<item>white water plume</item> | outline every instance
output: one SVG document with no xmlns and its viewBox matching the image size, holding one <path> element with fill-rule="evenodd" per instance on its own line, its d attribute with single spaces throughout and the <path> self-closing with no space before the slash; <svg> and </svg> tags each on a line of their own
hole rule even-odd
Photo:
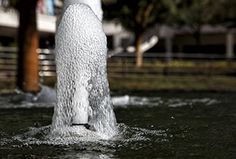
<svg viewBox="0 0 236 159">
<path fill-rule="evenodd" d="M 55 135 L 63 135 L 61 136 L 76 135 L 82 136 L 87 135 L 97 135 L 105 139 L 107 139 L 117 134 L 116 121 L 110 96 L 109 87 L 107 79 L 107 50 L 106 43 L 107 45 L 106 37 L 103 31 L 101 22 L 91 8 L 87 5 L 83 3 L 75 3 L 68 5 L 67 0 L 66 2 L 67 6 L 59 24 L 56 35 L 56 48 L 57 82 L 57 102 L 54 111 L 51 133 Z M 84 127 L 85 124 L 90 127 L 89 129 Z"/>
</svg>

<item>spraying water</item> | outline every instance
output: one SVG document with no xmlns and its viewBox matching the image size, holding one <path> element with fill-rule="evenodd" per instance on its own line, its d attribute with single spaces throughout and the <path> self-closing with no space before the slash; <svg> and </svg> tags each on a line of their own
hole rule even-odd
<svg viewBox="0 0 236 159">
<path fill-rule="evenodd" d="M 106 70 L 107 56 L 106 37 L 102 29 L 101 16 L 101 12 L 93 6 L 90 8 L 91 0 L 89 4 L 84 0 L 80 4 L 80 0 L 69 0 L 65 1 L 64 12 L 58 25 L 56 36 L 56 48 L 57 82 L 57 102 L 54 111 L 51 133 L 55 135 L 67 136 L 72 134 L 81 136 L 88 135 L 96 135 L 104 139 L 107 139 L 117 134 L 116 121 L 110 96 Z"/>
</svg>

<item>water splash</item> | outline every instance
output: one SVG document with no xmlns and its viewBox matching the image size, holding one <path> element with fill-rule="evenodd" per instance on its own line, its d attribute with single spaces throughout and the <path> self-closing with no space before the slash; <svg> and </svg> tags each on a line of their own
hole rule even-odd
<svg viewBox="0 0 236 159">
<path fill-rule="evenodd" d="M 25 129 L 24 132 L 14 136 L 10 136 L 4 133 L 0 133 L 1 138 L 0 145 L 2 148 L 10 150 L 14 154 L 14 158 L 21 158 L 14 153 L 18 151 L 28 152 L 31 157 L 34 156 L 37 158 L 39 158 L 35 152 L 41 152 L 45 151 L 45 148 L 51 151 L 60 151 L 65 153 L 57 154 L 58 156 L 53 155 L 54 157 L 65 158 L 115 158 L 116 150 L 124 148 L 124 149 L 129 148 L 138 150 L 149 145 L 146 144 L 152 142 L 152 137 L 159 142 L 166 142 L 168 139 L 168 130 L 151 130 L 143 128 L 131 127 L 121 123 L 122 124 L 118 124 L 118 135 L 113 137 L 109 140 L 102 140 L 98 138 L 93 139 L 88 136 L 81 137 L 72 135 L 65 138 L 64 139 L 60 137 L 56 136 L 50 136 L 50 126 L 46 126 L 38 128 L 32 127 Z M 45 152 L 49 155 L 50 153 Z"/>
<path fill-rule="evenodd" d="M 50 132 L 51 127 L 49 126 L 39 127 L 41 128 L 31 127 L 26 129 L 24 133 L 19 134 L 9 138 L 7 134 L 1 134 L 2 133 L 0 130 L 0 135 L 3 135 L 0 145 L 4 146 L 9 145 L 25 146 L 36 145 L 64 145 L 62 146 L 69 145 L 76 145 L 81 147 L 81 149 L 91 150 L 96 147 L 100 150 L 104 147 L 107 149 L 113 150 L 121 144 L 124 146 L 131 143 L 141 141 L 150 141 L 153 136 L 163 141 L 167 139 L 168 135 L 168 130 L 152 130 L 144 128 L 132 127 L 128 126 L 123 123 L 119 123 L 117 126 L 118 135 L 114 136 L 108 140 L 102 140 L 96 135 L 91 138 L 92 135 L 87 136 L 73 135 L 64 136 L 64 138 L 57 136 L 52 136 Z"/>
<path fill-rule="evenodd" d="M 178 98 L 174 97 L 170 98 L 158 97 L 143 97 L 124 95 L 126 96 L 114 96 L 112 99 L 115 108 L 120 107 L 124 108 L 133 107 L 148 107 L 165 106 L 174 108 L 187 106 L 202 105 L 206 105 L 208 106 L 216 104 L 221 102 L 220 100 L 212 98 L 205 97 L 203 98 Z"/>
<path fill-rule="evenodd" d="M 127 95 L 123 95 L 125 96 L 113 96 L 111 99 L 115 109 L 116 108 L 122 107 L 120 108 L 138 107 L 153 107 L 164 106 L 168 107 L 177 108 L 187 106 L 187 107 L 203 105 L 210 106 L 212 105 L 221 103 L 222 101 L 218 99 L 209 97 L 199 98 L 180 98 L 174 97 L 170 98 L 162 97 L 143 97 Z M 55 91 L 54 89 L 43 86 L 42 88 L 42 92 L 38 93 L 41 95 L 34 96 L 30 94 L 13 94 L 2 96 L 0 96 L 0 104 L 2 109 L 23 108 L 52 108 L 55 104 L 56 101 L 55 96 Z M 37 98 L 38 100 L 34 101 L 31 97 L 29 101 L 25 99 L 29 97 L 27 96 L 33 97 L 33 99 Z M 42 97 L 44 97 L 47 96 L 46 100 Z"/>
<path fill-rule="evenodd" d="M 57 80 L 57 102 L 55 107 L 51 131 L 52 135 L 61 136 L 69 136 L 73 135 L 84 136 L 90 135 L 92 137 L 97 135 L 104 139 L 107 139 L 117 134 L 116 121 L 111 100 L 110 98 L 109 87 L 107 79 L 107 69 L 106 71 L 107 56 L 106 37 L 103 31 L 101 22 L 88 5 L 78 3 L 80 4 L 69 5 L 65 11 L 62 17 L 56 33 L 56 48 Z M 89 130 L 82 126 L 71 126 L 74 124 L 86 124 L 88 123 L 94 131 Z"/>
</svg>

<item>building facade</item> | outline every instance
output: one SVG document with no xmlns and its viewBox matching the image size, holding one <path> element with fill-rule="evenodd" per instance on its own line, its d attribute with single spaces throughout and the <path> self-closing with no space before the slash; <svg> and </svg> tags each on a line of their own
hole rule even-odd
<svg viewBox="0 0 236 159">
<path fill-rule="evenodd" d="M 144 36 L 144 42 L 149 40 L 152 35 L 156 35 L 159 39 L 157 44 L 152 48 L 146 51 L 153 53 L 165 53 L 168 57 L 180 55 L 181 53 L 200 54 L 214 54 L 222 56 L 230 59 L 235 57 L 236 40 L 234 40 L 236 35 L 234 28 L 228 28 L 221 26 L 212 26 L 206 25 L 202 27 L 198 41 L 194 37 L 192 33 L 190 28 L 184 26 L 178 28 L 170 27 L 162 25 L 157 25 L 149 30 Z M 57 17 L 60 13 L 61 8 L 63 4 L 62 0 L 38 0 L 37 15 L 37 22 L 38 28 L 40 35 L 40 48 L 54 48 L 54 36 L 56 29 L 56 21 Z M 13 9 L 9 8 L 9 0 L 0 0 L 0 46 L 16 46 L 16 40 L 18 24 L 18 17 L 17 12 Z M 111 21 L 104 21 L 103 24 L 104 30 L 108 38 L 108 47 L 110 51 L 119 52 L 125 52 L 128 50 L 126 48 L 133 44 L 134 36 L 130 33 L 125 30 L 121 25 L 115 22 Z"/>
</svg>

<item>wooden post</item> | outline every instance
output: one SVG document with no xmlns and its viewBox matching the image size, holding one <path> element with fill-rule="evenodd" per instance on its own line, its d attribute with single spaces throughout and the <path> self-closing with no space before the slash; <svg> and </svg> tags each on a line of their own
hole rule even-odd
<svg viewBox="0 0 236 159">
<path fill-rule="evenodd" d="M 19 1 L 19 7 L 18 5 L 19 14 L 19 20 L 18 41 L 18 62 L 17 83 L 17 87 L 22 90 L 22 91 L 27 92 L 37 93 L 40 89 L 39 84 L 39 77 L 38 73 L 39 69 L 38 54 L 37 55 L 38 42 L 39 36 L 37 30 L 36 16 L 36 12 L 37 0 L 21 0 L 23 1 Z"/>
</svg>

